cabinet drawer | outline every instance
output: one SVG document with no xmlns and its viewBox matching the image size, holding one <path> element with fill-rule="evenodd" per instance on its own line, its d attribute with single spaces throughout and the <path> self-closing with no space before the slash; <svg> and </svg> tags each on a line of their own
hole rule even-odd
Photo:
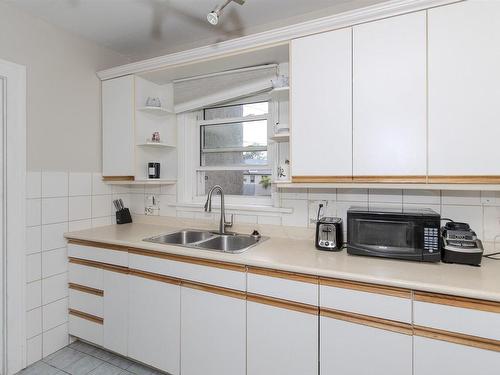
<svg viewBox="0 0 500 375">
<path fill-rule="evenodd" d="M 103 317 L 103 299 L 102 295 L 94 294 L 76 289 L 73 288 L 71 283 L 70 285 L 69 292 L 69 308 L 76 310 L 99 317 Z"/>
<path fill-rule="evenodd" d="M 70 313 L 69 318 L 69 334 L 75 336 L 91 343 L 93 343 L 99 346 L 103 346 L 103 324 L 83 318 L 79 316 L 74 315 Z"/>
<path fill-rule="evenodd" d="M 320 306 L 326 308 L 381 318 L 384 319 L 409 323 L 411 322 L 412 310 L 411 291 L 402 289 L 333 279 L 326 279 L 320 278 Z"/>
<path fill-rule="evenodd" d="M 128 253 L 126 249 L 123 249 L 117 246 L 110 245 L 105 248 L 101 247 L 89 246 L 73 243 L 70 241 L 68 245 L 68 256 L 76 258 L 89 260 L 104 263 L 128 267 Z"/>
<path fill-rule="evenodd" d="M 103 290 L 103 269 L 74 263 L 70 262 L 68 266 L 69 274 L 69 282 L 81 285 L 92 288 Z"/>
<path fill-rule="evenodd" d="M 218 286 L 226 288 L 245 291 L 246 287 L 246 269 L 244 266 L 220 264 L 220 266 L 216 265 L 204 265 L 202 260 L 197 261 L 197 264 L 193 263 L 168 259 L 169 255 L 161 256 L 152 256 L 130 253 L 129 258 L 130 268 L 139 270 L 191 281 Z"/>
<path fill-rule="evenodd" d="M 249 268 L 247 275 L 247 291 L 250 293 L 268 296 L 276 298 L 288 300 L 315 306 L 318 306 L 318 277 L 300 275 L 286 272 L 262 269 L 258 268 Z"/>
<path fill-rule="evenodd" d="M 495 340 L 500 340 L 500 303 L 469 299 L 457 297 L 418 292 L 415 293 L 414 312 L 414 325 L 432 328 Z"/>
</svg>

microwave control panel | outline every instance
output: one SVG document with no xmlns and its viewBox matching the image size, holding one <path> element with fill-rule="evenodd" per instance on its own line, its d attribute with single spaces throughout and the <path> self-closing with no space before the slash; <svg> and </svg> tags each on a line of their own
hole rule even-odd
<svg viewBox="0 0 500 375">
<path fill-rule="evenodd" d="M 438 252 L 439 248 L 439 228 L 431 227 L 424 227 L 424 250 L 430 253 Z"/>
</svg>

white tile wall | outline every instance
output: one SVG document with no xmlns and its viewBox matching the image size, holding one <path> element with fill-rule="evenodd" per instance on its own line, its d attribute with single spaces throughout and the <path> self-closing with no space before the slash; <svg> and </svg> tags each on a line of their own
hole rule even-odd
<svg viewBox="0 0 500 375">
<path fill-rule="evenodd" d="M 63 234 L 69 230 L 78 230 L 87 229 L 93 226 L 106 225 L 114 222 L 111 209 L 113 193 L 111 187 L 101 182 L 102 177 L 100 173 L 78 173 L 34 171 L 27 173 L 27 195 L 26 248 L 27 292 L 26 296 L 27 308 L 26 318 L 27 322 L 27 360 L 29 365 L 68 344 L 67 311 L 67 248 Z M 117 192 L 117 198 L 122 193 Z"/>
</svg>

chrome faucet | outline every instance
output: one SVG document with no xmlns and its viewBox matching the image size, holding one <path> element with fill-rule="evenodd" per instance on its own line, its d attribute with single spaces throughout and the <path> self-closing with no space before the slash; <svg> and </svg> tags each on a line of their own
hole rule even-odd
<svg viewBox="0 0 500 375">
<path fill-rule="evenodd" d="M 231 214 L 231 220 L 228 222 L 226 222 L 225 216 L 224 193 L 222 187 L 219 185 L 214 185 L 210 190 L 207 197 L 207 200 L 204 207 L 206 213 L 212 211 L 212 195 L 214 191 L 218 191 L 221 197 L 221 204 L 220 208 L 221 214 L 219 226 L 219 234 L 225 234 L 225 229 L 228 227 L 232 227 L 233 223 L 233 214 Z"/>
</svg>

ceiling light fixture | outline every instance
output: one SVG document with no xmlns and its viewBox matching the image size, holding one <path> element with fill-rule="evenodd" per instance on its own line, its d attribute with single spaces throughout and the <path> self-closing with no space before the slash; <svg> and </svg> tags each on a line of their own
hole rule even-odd
<svg viewBox="0 0 500 375">
<path fill-rule="evenodd" d="M 212 12 L 208 13 L 207 17 L 207 21 L 211 24 L 213 25 L 217 25 L 223 9 L 230 3 L 234 1 L 240 5 L 243 5 L 245 2 L 245 0 L 226 0 L 222 5 L 218 5 Z"/>
</svg>

